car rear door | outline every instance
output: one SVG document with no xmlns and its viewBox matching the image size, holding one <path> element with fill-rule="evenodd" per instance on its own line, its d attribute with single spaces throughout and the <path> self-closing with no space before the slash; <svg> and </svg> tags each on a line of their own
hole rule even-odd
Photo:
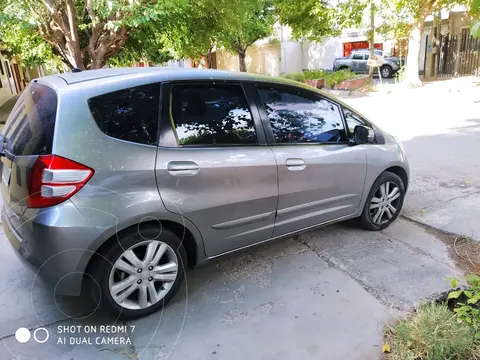
<svg viewBox="0 0 480 360">
<path fill-rule="evenodd" d="M 246 91 L 241 82 L 229 81 L 182 81 L 162 84 L 162 110 L 159 145 L 156 164 L 156 174 L 159 191 L 165 206 L 169 211 L 182 215 L 195 224 L 202 234 L 207 256 L 212 256 L 271 238 L 274 226 L 274 218 L 278 199 L 277 168 L 272 149 L 267 146 L 261 121 L 255 103 L 247 100 Z"/>
<path fill-rule="evenodd" d="M 279 198 L 274 233 L 274 237 L 347 217 L 357 212 L 363 192 L 366 173 L 366 156 L 363 146 L 353 146 L 349 143 L 342 112 L 339 105 L 318 93 L 291 86 L 263 83 L 257 83 L 258 96 L 257 100 L 259 109 L 266 131 L 266 137 L 274 153 L 278 168 Z"/>
<path fill-rule="evenodd" d="M 38 156 L 52 153 L 53 139 L 57 108 L 57 96 L 55 91 L 49 87 L 33 82 L 25 88 L 11 112 L 8 118 L 0 140 L 3 147 L 1 159 L 1 172 L 2 176 L 0 188 L 4 205 L 4 216 L 7 216 L 13 229 L 21 235 L 22 216 L 28 205 L 28 177 L 30 170 Z"/>
</svg>

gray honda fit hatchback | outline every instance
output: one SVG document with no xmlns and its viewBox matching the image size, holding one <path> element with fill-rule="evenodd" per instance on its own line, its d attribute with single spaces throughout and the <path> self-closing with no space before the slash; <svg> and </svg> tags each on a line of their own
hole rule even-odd
<svg viewBox="0 0 480 360">
<path fill-rule="evenodd" d="M 98 70 L 47 76 L 33 81 L 23 92 L 12 111 L 2 134 L 1 169 L 2 216 L 4 229 L 11 244 L 22 261 L 33 268 L 61 294 L 79 295 L 83 285 L 88 284 L 105 309 L 124 318 L 141 317 L 158 310 L 172 298 L 184 280 L 186 268 L 229 252 L 349 218 L 357 218 L 360 225 L 368 230 L 380 230 L 391 224 L 400 213 L 409 180 L 409 167 L 401 144 L 350 107 L 316 89 L 283 79 L 211 70 L 140 68 Z"/>
</svg>

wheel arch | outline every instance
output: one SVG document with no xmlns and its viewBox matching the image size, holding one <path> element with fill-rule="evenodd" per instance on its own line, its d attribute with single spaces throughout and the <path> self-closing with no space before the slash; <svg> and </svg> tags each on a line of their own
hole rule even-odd
<svg viewBox="0 0 480 360">
<path fill-rule="evenodd" d="M 193 267 L 205 258 L 205 254 L 203 240 L 199 231 L 194 224 L 180 216 L 178 217 L 164 217 L 145 221 L 139 220 L 127 222 L 113 227 L 104 232 L 104 235 L 92 246 L 85 252 L 84 267 L 84 274 L 90 274 L 94 268 L 98 257 L 101 256 L 109 249 L 112 242 L 116 241 L 119 236 L 141 226 L 160 226 L 173 232 L 181 239 L 182 244 L 185 248 L 187 255 L 188 266 Z"/>
<path fill-rule="evenodd" d="M 407 192 L 409 180 L 407 171 L 402 167 L 400 166 L 392 166 L 384 170 L 384 172 L 386 171 L 391 172 L 399 176 L 402 181 L 405 188 L 405 192 Z"/>
<path fill-rule="evenodd" d="M 408 188 L 409 182 L 409 177 L 408 164 L 407 168 L 399 161 L 393 161 L 384 168 L 375 167 L 371 167 L 367 171 L 367 175 L 361 200 L 357 211 L 354 216 L 359 216 L 362 212 L 367 198 L 371 188 L 377 179 L 386 171 L 391 172 L 399 176 L 403 183 L 405 188 L 406 193 Z"/>
</svg>

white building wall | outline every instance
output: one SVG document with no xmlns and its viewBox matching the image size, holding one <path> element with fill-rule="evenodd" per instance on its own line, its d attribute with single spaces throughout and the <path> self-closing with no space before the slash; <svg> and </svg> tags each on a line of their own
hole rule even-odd
<svg viewBox="0 0 480 360">
<path fill-rule="evenodd" d="M 325 39 L 322 43 L 312 42 L 307 42 L 303 43 L 303 54 L 302 69 L 306 69 L 310 70 L 317 69 L 321 69 L 332 70 L 334 58 L 343 56 L 343 43 L 341 39 L 331 37 Z"/>
<path fill-rule="evenodd" d="M 301 72 L 303 68 L 303 51 L 302 44 L 298 42 L 290 41 L 283 41 L 281 44 L 281 73 L 284 74 L 299 72 Z"/>
</svg>

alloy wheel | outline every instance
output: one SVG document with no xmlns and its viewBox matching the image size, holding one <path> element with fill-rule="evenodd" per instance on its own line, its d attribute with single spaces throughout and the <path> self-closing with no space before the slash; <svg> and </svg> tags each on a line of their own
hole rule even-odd
<svg viewBox="0 0 480 360">
<path fill-rule="evenodd" d="M 383 77 L 386 78 L 390 76 L 390 72 L 388 68 L 383 68 L 381 71 Z"/>
<path fill-rule="evenodd" d="M 387 181 L 380 185 L 374 194 L 370 202 L 369 209 L 372 222 L 378 225 L 381 225 L 391 220 L 395 215 L 397 211 L 400 200 L 401 193 L 400 189 L 397 184 Z"/>
<path fill-rule="evenodd" d="M 172 287 L 178 275 L 178 259 L 173 249 L 165 243 L 157 240 L 147 240 L 134 245 L 126 250 L 122 254 L 115 262 L 111 270 L 109 278 L 109 288 L 110 294 L 116 303 L 126 309 L 137 310 L 147 308 L 161 301 L 168 293 Z"/>
</svg>

